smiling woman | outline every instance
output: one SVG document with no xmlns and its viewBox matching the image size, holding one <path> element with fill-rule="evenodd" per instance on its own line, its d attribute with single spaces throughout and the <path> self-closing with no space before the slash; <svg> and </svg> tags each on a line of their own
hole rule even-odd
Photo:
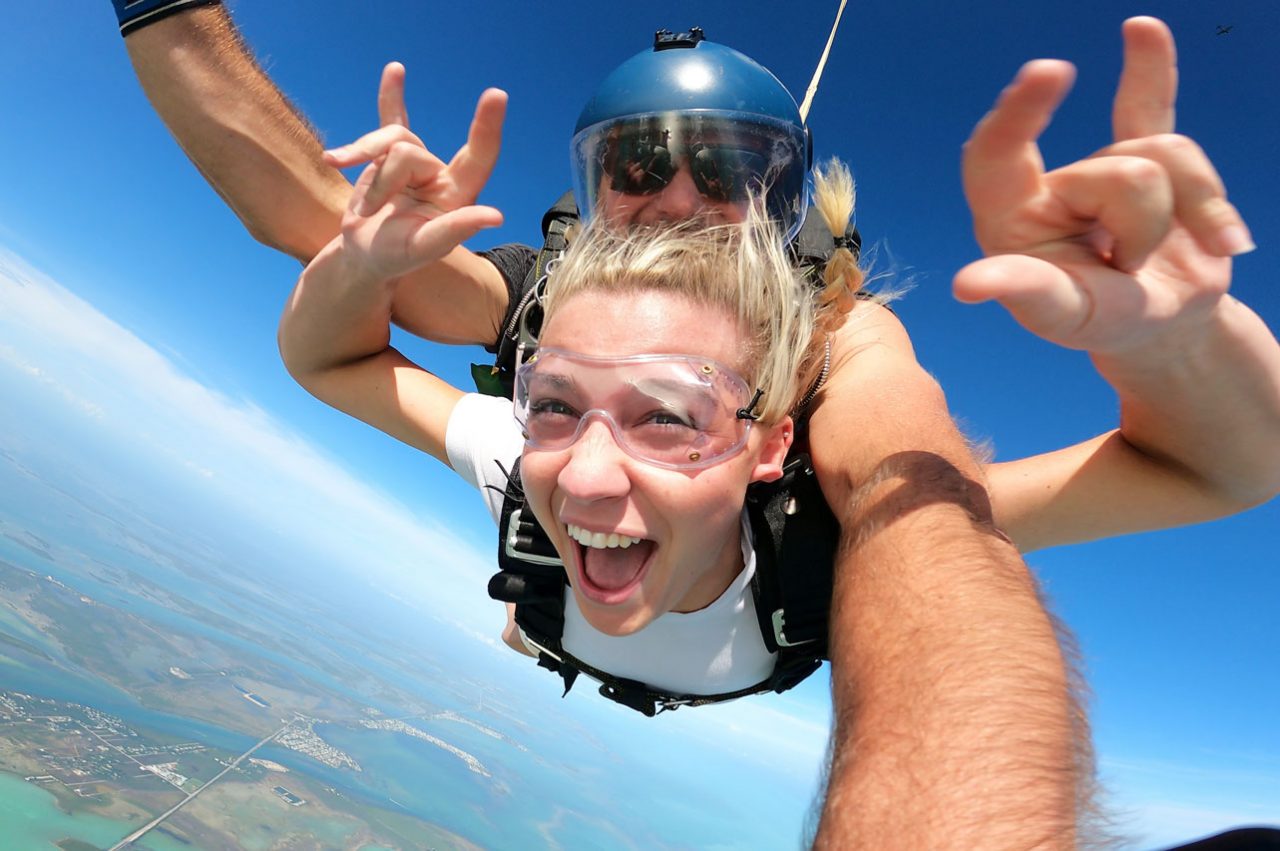
<svg viewBox="0 0 1280 851">
<path fill-rule="evenodd" d="M 358 341 L 351 331 L 329 333 L 335 307 L 344 306 L 343 322 L 362 314 L 352 304 L 381 304 L 381 285 L 364 283 L 335 249 L 308 267 L 281 325 L 281 347 L 290 370 L 310 391 L 445 461 L 484 495 L 496 522 L 502 517 L 505 494 L 519 493 L 563 565 L 555 590 L 556 628 L 541 627 L 533 617 L 510 621 L 504 637 L 514 648 L 564 667 L 567 681 L 583 670 L 610 685 L 629 681 L 681 703 L 770 689 L 779 654 L 760 628 L 753 591 L 757 556 L 743 508 L 750 484 L 778 480 L 796 435 L 797 404 L 818 378 L 824 353 L 819 312 L 840 312 L 840 298 L 820 309 L 818 291 L 792 267 L 777 226 L 757 202 L 739 224 L 710 226 L 701 220 L 621 231 L 602 219 L 579 234 L 548 282 L 539 348 L 518 371 L 514 401 L 462 393 L 404 361 L 379 335 L 366 343 L 383 347 L 364 357 L 350 358 Z"/>
<path fill-rule="evenodd" d="M 752 482 L 777 480 L 795 433 L 791 413 L 816 359 L 808 344 L 815 323 L 812 290 L 790 268 L 775 229 L 758 215 L 745 225 L 708 228 L 688 225 L 624 232 L 605 227 L 587 229 L 549 283 L 546 318 L 537 355 L 519 371 L 515 419 L 486 398 L 456 409 L 448 430 L 448 455 L 455 469 L 482 488 L 503 488 L 506 468 L 525 435 L 519 474 L 527 502 L 564 562 L 573 598 L 565 613 L 564 649 L 589 666 L 679 695 L 707 695 L 746 689 L 767 679 L 775 663 L 756 625 L 750 587 L 756 555 L 741 521 L 747 488 Z M 498 430 L 510 437 L 478 437 Z"/>
</svg>

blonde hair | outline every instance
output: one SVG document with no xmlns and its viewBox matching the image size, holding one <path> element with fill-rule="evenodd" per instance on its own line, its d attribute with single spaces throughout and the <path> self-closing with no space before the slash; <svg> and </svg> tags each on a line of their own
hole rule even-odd
<svg viewBox="0 0 1280 851">
<path fill-rule="evenodd" d="M 596 219 L 580 232 L 549 279 L 544 302 L 546 322 L 552 322 L 559 305 L 581 292 L 607 292 L 628 295 L 647 290 L 682 295 L 700 306 L 723 310 L 737 319 L 744 332 L 745 378 L 763 393 L 756 409 L 762 421 L 773 424 L 788 413 L 805 387 L 801 385 L 801 364 L 814 331 L 816 308 L 813 290 L 792 267 L 779 232 L 757 203 L 751 205 L 746 222 L 716 226 L 697 220 L 620 230 Z"/>
<path fill-rule="evenodd" d="M 821 272 L 823 286 L 819 298 L 821 309 L 820 330 L 827 334 L 835 331 L 852 308 L 856 297 L 866 279 L 851 246 L 842 243 L 847 228 L 852 219 L 856 197 L 855 183 L 848 166 L 834 157 L 815 167 L 813 172 L 814 182 L 813 208 L 827 226 L 838 245 Z"/>
<path fill-rule="evenodd" d="M 764 423 L 775 423 L 813 395 L 808 392 L 823 375 L 826 337 L 841 326 L 864 277 L 849 247 L 840 247 L 825 264 L 820 288 L 810 282 L 807 272 L 794 266 L 784 238 L 757 197 L 748 206 L 746 219 L 741 223 L 713 225 L 698 219 L 618 230 L 599 216 L 575 235 L 566 254 L 549 277 L 544 304 L 546 322 L 551 320 L 560 304 L 582 292 L 609 292 L 628 295 L 644 291 L 670 292 L 734 316 L 744 330 L 745 376 L 763 394 L 755 409 Z M 853 181 L 846 166 L 834 160 L 815 172 L 815 206 L 833 232 L 842 237 L 853 210 Z"/>
</svg>

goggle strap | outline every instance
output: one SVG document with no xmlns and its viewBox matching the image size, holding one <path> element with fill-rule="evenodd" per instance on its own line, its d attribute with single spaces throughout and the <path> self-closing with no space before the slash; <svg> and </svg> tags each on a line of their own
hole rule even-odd
<svg viewBox="0 0 1280 851">
<path fill-rule="evenodd" d="M 762 397 L 763 393 L 761 389 L 757 388 L 749 403 L 736 411 L 736 417 L 739 419 L 754 421 L 758 420 L 760 415 L 753 410 Z"/>
</svg>

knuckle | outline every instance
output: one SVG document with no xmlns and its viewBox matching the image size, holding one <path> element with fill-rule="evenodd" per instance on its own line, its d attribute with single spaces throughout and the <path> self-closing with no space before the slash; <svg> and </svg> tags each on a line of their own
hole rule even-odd
<svg viewBox="0 0 1280 851">
<path fill-rule="evenodd" d="M 397 141 L 392 144 L 388 150 L 388 158 L 398 162 L 410 161 L 417 157 L 418 153 L 421 149 L 417 146 L 407 141 Z"/>
<path fill-rule="evenodd" d="M 1138 157 L 1120 157 L 1113 165 L 1115 170 L 1114 177 L 1127 189 L 1137 192 L 1148 191 L 1163 184 L 1167 184 L 1167 174 L 1164 168 L 1154 160 Z"/>
<path fill-rule="evenodd" d="M 1165 133 L 1152 137 L 1149 141 L 1158 150 L 1169 156 L 1180 157 L 1196 157 L 1201 158 L 1205 157 L 1203 150 L 1195 141 L 1185 135 L 1173 133 Z"/>
<path fill-rule="evenodd" d="M 1238 224 L 1242 222 L 1242 218 L 1234 206 L 1223 197 L 1211 197 L 1199 206 L 1198 217 L 1206 226 L 1215 230 L 1229 226 Z"/>
<path fill-rule="evenodd" d="M 1176 179 L 1180 186 L 1197 194 L 1225 195 L 1225 187 L 1203 148 L 1191 138 L 1181 134 L 1167 133 L 1152 137 L 1146 141 L 1150 151 L 1150 156 L 1159 160 Z"/>
</svg>

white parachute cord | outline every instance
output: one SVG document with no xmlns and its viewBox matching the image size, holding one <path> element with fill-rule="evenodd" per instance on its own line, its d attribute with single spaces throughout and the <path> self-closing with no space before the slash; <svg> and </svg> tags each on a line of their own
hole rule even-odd
<svg viewBox="0 0 1280 851">
<path fill-rule="evenodd" d="M 822 54 L 800 109 L 801 122 L 806 121 L 815 95 L 847 1 L 841 0 L 838 11 L 824 50 Z"/>
</svg>

